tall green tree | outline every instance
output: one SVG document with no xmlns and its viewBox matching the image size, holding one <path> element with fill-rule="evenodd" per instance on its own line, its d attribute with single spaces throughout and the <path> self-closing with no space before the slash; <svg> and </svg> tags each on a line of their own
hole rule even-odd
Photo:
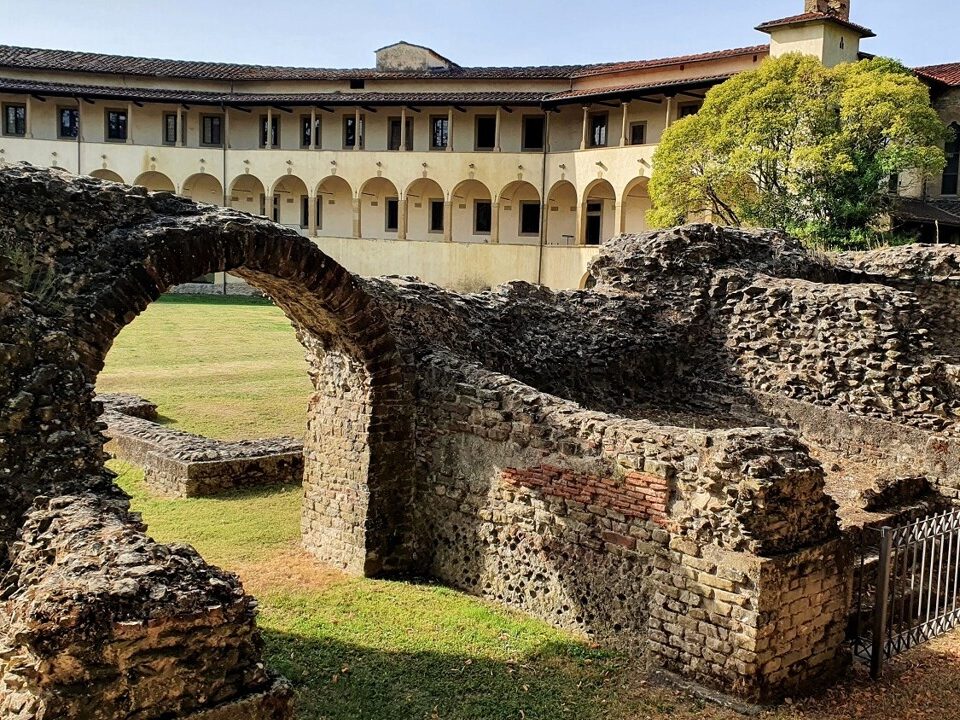
<svg viewBox="0 0 960 720">
<path fill-rule="evenodd" d="M 908 171 L 922 177 L 940 172 L 944 166 L 943 142 L 947 130 L 930 103 L 929 90 L 906 68 L 892 59 L 879 58 L 827 68 L 815 58 L 793 54 L 765 61 L 757 70 L 741 74 L 710 90 L 699 113 L 679 121 L 667 130 L 655 155 L 650 191 L 654 206 L 649 218 L 654 225 L 671 225 L 707 211 L 726 224 L 760 226 L 844 236 L 867 227 L 888 209 L 887 180 L 891 175 Z"/>
</svg>

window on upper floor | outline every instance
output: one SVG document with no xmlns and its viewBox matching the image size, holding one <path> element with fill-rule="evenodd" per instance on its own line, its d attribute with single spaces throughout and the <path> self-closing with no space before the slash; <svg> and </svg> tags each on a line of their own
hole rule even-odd
<svg viewBox="0 0 960 720">
<path fill-rule="evenodd" d="M 392 151 L 399 150 L 402 144 L 405 144 L 407 151 L 413 151 L 413 118 L 406 118 L 406 123 L 405 138 L 401 137 L 401 117 L 391 117 L 388 122 L 388 149 Z"/>
<path fill-rule="evenodd" d="M 702 106 L 702 103 L 698 102 L 692 103 L 683 103 L 678 106 L 678 118 L 680 119 L 694 115 L 698 113 Z"/>
<path fill-rule="evenodd" d="M 533 201 L 522 201 L 520 204 L 520 226 L 519 231 L 520 235 L 539 235 L 540 231 L 540 203 Z"/>
<path fill-rule="evenodd" d="M 630 135 L 629 137 L 631 145 L 644 145 L 647 141 L 647 122 L 634 122 L 630 124 Z"/>
<path fill-rule="evenodd" d="M 436 233 L 442 233 L 444 230 L 444 200 L 434 199 L 429 201 L 430 222 L 429 227 L 429 232 Z"/>
<path fill-rule="evenodd" d="M 356 148 L 363 149 L 364 145 L 364 128 L 365 120 L 363 115 L 359 116 L 359 125 L 355 115 L 349 115 L 344 117 L 343 128 L 343 147 L 352 149 Z"/>
<path fill-rule="evenodd" d="M 318 149 L 321 147 L 321 138 L 322 120 L 320 116 L 302 115 L 300 119 L 301 132 L 300 145 L 303 148 L 308 148 L 312 145 Z"/>
<path fill-rule="evenodd" d="M 449 143 L 449 120 L 448 116 L 432 116 L 430 119 L 430 150 L 442 150 L 447 148 Z"/>
<path fill-rule="evenodd" d="M 474 234 L 490 234 L 492 226 L 492 208 L 491 201 L 487 200 L 476 200 L 474 208 Z"/>
<path fill-rule="evenodd" d="M 3 104 L 3 134 L 9 136 L 26 136 L 26 121 L 27 113 L 25 104 Z"/>
<path fill-rule="evenodd" d="M 590 124 L 589 147 L 605 147 L 608 143 L 608 121 L 609 123 L 608 113 L 604 112 L 602 113 L 594 113 L 589 116 Z"/>
<path fill-rule="evenodd" d="M 960 123 L 953 122 L 949 128 L 952 133 L 952 137 L 948 138 L 945 147 L 945 151 L 947 158 L 947 164 L 944 171 L 942 183 L 941 194 L 946 195 L 957 195 L 960 184 Z"/>
<path fill-rule="evenodd" d="M 109 109 L 105 111 L 105 139 L 108 141 L 126 141 L 128 138 L 128 114 L 126 110 L 111 110 Z"/>
<path fill-rule="evenodd" d="M 267 115 L 260 115 L 260 128 L 259 147 L 264 148 L 268 147 L 268 134 L 269 136 L 269 147 L 277 149 L 280 145 L 280 117 L 276 115 L 270 115 L 270 126 L 268 130 Z"/>
<path fill-rule="evenodd" d="M 178 113 L 164 113 L 163 118 L 163 143 L 167 145 L 175 145 L 178 140 L 178 128 L 179 122 Z"/>
<path fill-rule="evenodd" d="M 357 90 L 365 88 L 365 79 L 351 79 L 349 83 L 350 90 L 351 89 Z"/>
<path fill-rule="evenodd" d="M 57 111 L 58 117 L 58 138 L 77 138 L 79 135 L 79 108 L 71 107 L 58 107 Z"/>
<path fill-rule="evenodd" d="M 203 115 L 201 118 L 201 144 L 205 146 L 214 147 L 221 147 L 223 144 L 223 124 L 224 120 L 222 115 L 217 114 L 215 115 Z"/>
<path fill-rule="evenodd" d="M 496 143 L 496 116 L 490 115 L 476 116 L 475 133 L 475 150 L 487 151 L 495 149 Z"/>
<path fill-rule="evenodd" d="M 522 149 L 526 151 L 542 151 L 545 146 L 545 117 L 541 115 L 527 115 L 523 117 L 522 142 Z"/>
</svg>

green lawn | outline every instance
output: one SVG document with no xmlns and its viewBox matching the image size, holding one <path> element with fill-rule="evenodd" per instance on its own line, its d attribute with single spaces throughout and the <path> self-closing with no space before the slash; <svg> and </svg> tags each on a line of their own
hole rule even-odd
<svg viewBox="0 0 960 720">
<path fill-rule="evenodd" d="M 150 496 L 139 469 L 114 461 L 111 466 L 158 540 L 190 542 L 211 562 L 239 573 L 247 589 L 258 597 L 269 665 L 293 681 L 298 693 L 300 720 L 549 720 L 570 718 L 580 720 L 732 720 L 737 714 L 649 684 L 637 662 L 597 649 L 577 638 L 505 609 L 436 585 L 354 579 L 319 565 L 298 548 L 299 487 L 270 488 L 205 499 L 173 500 Z M 299 344 L 283 315 L 268 303 L 192 298 L 162 298 L 119 335 L 97 388 L 138 393 L 158 403 L 168 423 L 223 439 L 300 433 L 309 386 Z M 860 680 L 826 696 L 765 715 L 776 720 L 890 720 L 907 717 L 946 720 L 959 717 L 951 708 L 960 706 L 960 648 L 948 645 L 892 664 L 882 685 Z"/>
</svg>

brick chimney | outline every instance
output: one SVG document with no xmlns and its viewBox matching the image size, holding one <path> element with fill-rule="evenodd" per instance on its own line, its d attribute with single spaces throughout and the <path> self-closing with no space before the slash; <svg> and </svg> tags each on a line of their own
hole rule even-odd
<svg viewBox="0 0 960 720">
<path fill-rule="evenodd" d="M 839 18 L 846 21 L 850 20 L 850 0 L 805 0 L 805 12 L 808 13 L 814 12 L 828 14 Z"/>
</svg>

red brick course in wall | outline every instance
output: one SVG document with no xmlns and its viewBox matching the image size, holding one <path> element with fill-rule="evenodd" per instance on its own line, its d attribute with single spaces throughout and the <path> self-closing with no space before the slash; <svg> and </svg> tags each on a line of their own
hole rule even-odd
<svg viewBox="0 0 960 720">
<path fill-rule="evenodd" d="M 670 488 L 666 480 L 655 475 L 638 471 L 630 471 L 623 477 L 601 477 L 548 465 L 543 465 L 523 469 L 509 468 L 502 471 L 502 478 L 505 484 L 536 490 L 547 496 L 583 505 L 588 511 L 608 518 L 610 512 L 623 516 L 626 521 L 639 520 L 651 520 L 663 526 L 668 524 L 667 509 L 670 498 Z M 635 542 L 632 538 L 619 536 L 614 533 L 604 533 L 604 540 L 631 547 Z"/>
</svg>

